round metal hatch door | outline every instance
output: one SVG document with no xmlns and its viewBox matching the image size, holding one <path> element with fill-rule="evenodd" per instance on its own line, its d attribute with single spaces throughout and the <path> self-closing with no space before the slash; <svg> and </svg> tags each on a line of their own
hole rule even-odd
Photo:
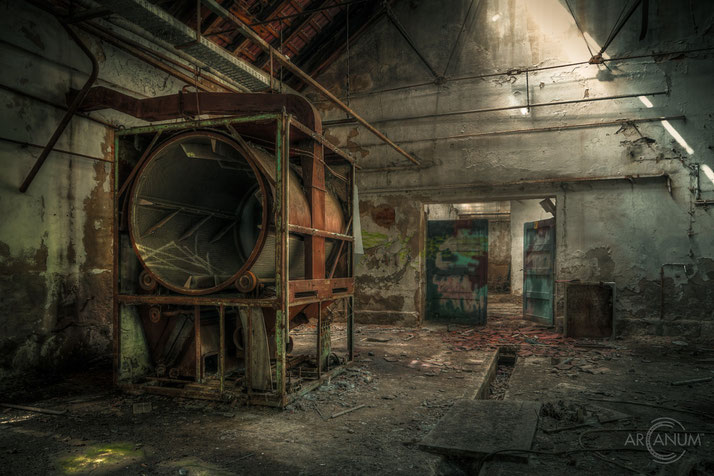
<svg viewBox="0 0 714 476">
<path fill-rule="evenodd" d="M 196 131 L 180 134 L 163 143 L 152 153 L 137 174 L 130 198 L 129 233 L 135 250 L 144 268 L 160 283 L 167 288 L 183 294 L 201 295 L 219 291 L 230 285 L 254 263 L 265 241 L 269 213 L 268 196 L 263 178 L 249 157 L 236 142 L 220 134 L 207 131 Z"/>
</svg>

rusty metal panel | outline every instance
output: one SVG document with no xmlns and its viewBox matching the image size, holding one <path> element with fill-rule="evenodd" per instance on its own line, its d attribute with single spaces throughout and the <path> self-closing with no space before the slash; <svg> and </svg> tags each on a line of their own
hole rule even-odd
<svg viewBox="0 0 714 476">
<path fill-rule="evenodd" d="M 477 220 L 439 220 L 429 221 L 427 225 L 426 265 L 427 273 L 427 319 L 432 320 L 446 319 L 464 321 L 475 324 L 485 324 L 487 303 L 488 241 L 488 220 Z"/>
<path fill-rule="evenodd" d="M 567 283 L 565 290 L 565 309 L 564 332 L 567 337 L 612 337 L 613 329 L 614 298 L 612 286 L 602 283 Z"/>
<path fill-rule="evenodd" d="M 543 321 L 549 324 L 553 324 L 554 312 L 554 271 L 555 249 L 555 218 L 524 223 L 524 252 L 523 307 L 524 317 Z"/>
</svg>

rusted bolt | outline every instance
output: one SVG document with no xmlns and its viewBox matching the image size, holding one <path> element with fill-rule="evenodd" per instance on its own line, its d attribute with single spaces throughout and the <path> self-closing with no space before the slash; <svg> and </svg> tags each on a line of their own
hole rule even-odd
<svg viewBox="0 0 714 476">
<path fill-rule="evenodd" d="M 139 283 L 141 288 L 147 291 L 153 291 L 157 288 L 157 284 L 158 284 L 151 274 L 144 270 L 140 274 L 139 279 Z"/>
<path fill-rule="evenodd" d="M 157 306 L 152 306 L 149 311 L 149 317 L 151 322 L 153 323 L 157 323 L 160 321 L 161 317 L 161 309 Z"/>
<path fill-rule="evenodd" d="M 244 293 L 249 293 L 255 290 L 258 284 L 258 279 L 252 272 L 248 271 L 236 279 L 235 285 L 239 292 Z"/>
</svg>

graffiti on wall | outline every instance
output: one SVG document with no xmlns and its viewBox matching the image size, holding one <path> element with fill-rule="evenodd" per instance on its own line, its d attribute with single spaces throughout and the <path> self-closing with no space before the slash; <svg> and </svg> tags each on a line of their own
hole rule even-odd
<svg viewBox="0 0 714 476">
<path fill-rule="evenodd" d="M 477 324 L 484 324 L 486 320 L 488 260 L 488 220 L 435 220 L 428 222 L 427 229 L 426 257 L 427 275 L 427 320 L 457 320 Z"/>
</svg>

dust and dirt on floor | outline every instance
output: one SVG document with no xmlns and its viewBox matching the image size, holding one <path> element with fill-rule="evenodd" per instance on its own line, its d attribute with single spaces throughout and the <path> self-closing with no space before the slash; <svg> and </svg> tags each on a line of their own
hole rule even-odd
<svg viewBox="0 0 714 476">
<path fill-rule="evenodd" d="M 665 338 L 600 340 L 564 339 L 547 327 L 518 319 L 517 303 L 501 303 L 483 328 L 440 325 L 416 329 L 360 326 L 355 339 L 358 355 L 345 372 L 282 410 L 205 401 L 119 393 L 113 389 L 104 368 L 91 369 L 35 392 L 33 400 L 17 394 L 11 403 L 59 411 L 57 415 L 16 408 L 0 408 L 0 458 L 4 474 L 144 474 L 148 475 L 247 474 L 476 474 L 694 474 L 711 474 L 711 456 L 714 443 L 714 383 L 714 344 Z M 506 452 L 455 457 L 424 450 L 423 444 L 454 407 L 475 399 L 513 404 L 535 401 L 540 409 L 527 456 L 515 463 Z M 637 445 L 657 418 L 668 418 L 699 438 L 678 461 L 663 465 L 645 447 Z M 332 336 L 337 341 L 344 335 L 339 327 Z M 310 334 L 309 325 L 298 333 Z"/>
</svg>

